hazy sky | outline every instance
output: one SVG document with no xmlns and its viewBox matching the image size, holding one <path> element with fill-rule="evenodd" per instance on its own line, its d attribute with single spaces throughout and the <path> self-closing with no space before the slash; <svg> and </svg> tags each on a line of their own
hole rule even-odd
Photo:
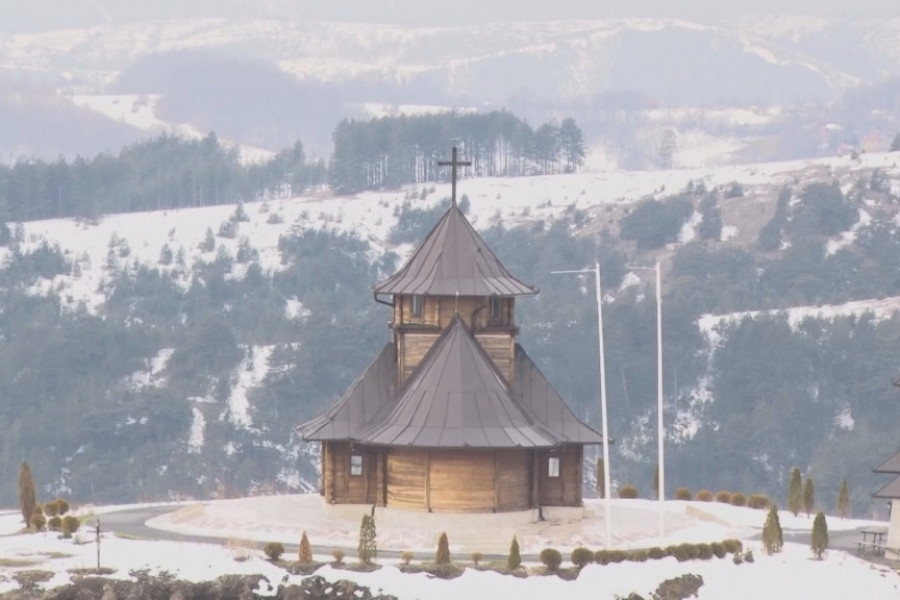
<svg viewBox="0 0 900 600">
<path fill-rule="evenodd" d="M 261 17 L 363 21 L 414 24 L 454 24 L 489 21 L 621 17 L 677 17 L 707 21 L 749 14 L 805 14 L 834 17 L 900 17 L 900 0 L 577 0 L 101 0 L 0 0 L 0 31 L 16 31 L 91 25 L 140 19 L 192 17 Z"/>
</svg>

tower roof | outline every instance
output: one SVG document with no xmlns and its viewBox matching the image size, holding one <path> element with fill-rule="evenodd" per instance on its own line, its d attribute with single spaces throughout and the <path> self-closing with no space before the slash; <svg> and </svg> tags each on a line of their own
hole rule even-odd
<svg viewBox="0 0 900 600">
<path fill-rule="evenodd" d="M 374 286 L 374 293 L 379 294 L 488 296 L 516 296 L 537 294 L 537 289 L 529 286 L 510 274 L 488 247 L 457 206 L 452 203 L 448 210 L 427 236 L 404 266 L 395 274 Z"/>
<path fill-rule="evenodd" d="M 393 408 L 357 437 L 355 441 L 380 445 L 429 447 L 512 448 L 528 448 L 551 447 L 565 441 L 542 424 L 514 398 L 512 391 L 487 354 L 457 315 L 429 351 L 404 385 Z"/>
<path fill-rule="evenodd" d="M 894 499 L 900 499 L 900 475 L 873 494 L 873 497 L 877 498 Z"/>
</svg>

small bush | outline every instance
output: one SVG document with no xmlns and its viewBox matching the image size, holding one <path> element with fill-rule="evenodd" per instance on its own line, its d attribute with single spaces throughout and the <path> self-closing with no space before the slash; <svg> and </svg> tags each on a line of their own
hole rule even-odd
<svg viewBox="0 0 900 600">
<path fill-rule="evenodd" d="M 59 507 L 56 500 L 52 500 L 45 503 L 43 509 L 45 516 L 51 517 L 59 515 Z"/>
<path fill-rule="evenodd" d="M 737 492 L 731 495 L 730 502 L 733 506 L 737 506 L 741 507 L 746 506 L 747 502 L 746 496 L 743 493 Z"/>
<path fill-rule="evenodd" d="M 47 521 L 46 517 L 44 515 L 37 512 L 34 512 L 31 517 L 29 525 L 32 530 L 37 531 L 43 531 L 46 525 Z"/>
<path fill-rule="evenodd" d="M 269 560 L 276 563 L 284 552 L 284 546 L 279 542 L 269 542 L 264 545 L 263 551 Z"/>
<path fill-rule="evenodd" d="M 576 567 L 581 568 L 592 562 L 594 558 L 594 554 L 590 549 L 583 547 L 578 547 L 573 550 L 571 554 L 571 561 Z"/>
<path fill-rule="evenodd" d="M 41 504 L 37 504 L 34 508 L 32 515 L 37 514 L 43 516 L 44 516 L 43 508 Z"/>
<path fill-rule="evenodd" d="M 562 557 L 560 552 L 553 548 L 547 548 L 542 550 L 539 556 L 542 563 L 546 566 L 549 571 L 556 571 L 562 563 Z"/>
<path fill-rule="evenodd" d="M 80 519 L 71 515 L 67 515 L 62 519 L 61 526 L 61 530 L 63 537 L 68 538 L 72 536 L 80 527 L 81 523 Z"/>
<path fill-rule="evenodd" d="M 65 515 L 70 509 L 70 505 L 65 499 L 60 497 L 56 499 L 56 502 L 58 510 L 58 514 L 61 516 Z"/>
<path fill-rule="evenodd" d="M 62 518 L 57 515 L 49 518 L 47 524 L 48 529 L 52 531 L 61 531 Z"/>
<path fill-rule="evenodd" d="M 659 547 L 653 547 L 648 550 L 648 558 L 653 560 L 657 560 L 667 557 L 666 551 Z"/>
<path fill-rule="evenodd" d="M 629 559 L 629 555 L 627 551 L 621 550 L 611 550 L 610 553 L 610 562 L 616 563 L 620 563 L 624 562 Z"/>
<path fill-rule="evenodd" d="M 730 503 L 731 499 L 731 493 L 723 490 L 718 492 L 715 496 L 716 501 L 722 503 Z"/>
<path fill-rule="evenodd" d="M 743 550 L 742 542 L 737 539 L 729 538 L 731 539 L 725 539 L 722 543 L 726 551 L 730 553 L 739 553 Z"/>
<path fill-rule="evenodd" d="M 599 550 L 594 553 L 594 562 L 601 565 L 606 565 L 610 563 L 610 559 L 609 555 L 610 551 L 605 549 L 603 550 Z"/>
<path fill-rule="evenodd" d="M 437 552 L 436 550 L 435 563 L 438 565 L 449 565 L 451 561 L 448 538 L 446 532 L 442 532 L 439 538 Z"/>
<path fill-rule="evenodd" d="M 313 562 L 313 557 L 311 547 L 306 532 L 303 531 L 298 549 L 298 562 L 307 565 Z"/>
<path fill-rule="evenodd" d="M 723 543 L 719 542 L 713 542 L 711 545 L 712 553 L 718 558 L 724 558 L 727 553 L 726 549 Z"/>
<path fill-rule="evenodd" d="M 704 502 L 711 502 L 714 498 L 713 494 L 708 490 L 699 490 L 696 495 L 696 500 Z"/>
<path fill-rule="evenodd" d="M 752 551 L 753 550 L 748 549 L 743 555 L 743 561 L 749 563 L 753 563 L 754 561 L 754 557 Z"/>
<path fill-rule="evenodd" d="M 740 553 L 736 553 L 733 557 L 733 563 L 736 565 L 741 565 L 743 562 L 743 558 L 741 554 Z"/>
<path fill-rule="evenodd" d="M 473 565 L 477 567 L 482 559 L 484 555 L 480 552 L 474 552 L 471 554 L 471 558 Z"/>
<path fill-rule="evenodd" d="M 648 561 L 649 555 L 646 550 L 634 550 L 628 553 L 628 561 L 633 562 L 638 562 L 640 563 Z"/>
<path fill-rule="evenodd" d="M 688 501 L 692 499 L 692 495 L 690 490 L 684 487 L 678 487 L 675 492 L 675 499 L 677 500 Z"/>
<path fill-rule="evenodd" d="M 507 559 L 507 568 L 510 570 L 516 570 L 521 564 L 521 559 L 519 545 L 515 535 L 512 540 L 509 553 Z"/>
<path fill-rule="evenodd" d="M 620 487 L 618 491 L 619 497 L 623 499 L 634 499 L 638 498 L 638 491 L 635 485 L 627 484 Z"/>
<path fill-rule="evenodd" d="M 343 564 L 343 561 L 345 556 L 345 552 L 340 549 L 333 549 L 331 553 L 335 564 L 339 565 Z"/>
<path fill-rule="evenodd" d="M 405 551 L 401 553 L 401 558 L 403 562 L 404 566 L 409 566 L 410 562 L 414 559 L 414 555 L 411 551 Z"/>
<path fill-rule="evenodd" d="M 768 509 L 770 502 L 769 498 L 763 494 L 752 494 L 748 499 L 747 504 L 750 508 L 759 509 Z"/>
<path fill-rule="evenodd" d="M 711 544 L 705 543 L 700 543 L 696 545 L 698 554 L 698 558 L 704 560 L 708 560 L 712 558 L 714 554 L 712 549 Z"/>
<path fill-rule="evenodd" d="M 678 546 L 674 545 L 668 545 L 664 550 L 664 551 L 667 557 L 668 556 L 675 557 L 677 553 L 678 549 Z"/>
</svg>

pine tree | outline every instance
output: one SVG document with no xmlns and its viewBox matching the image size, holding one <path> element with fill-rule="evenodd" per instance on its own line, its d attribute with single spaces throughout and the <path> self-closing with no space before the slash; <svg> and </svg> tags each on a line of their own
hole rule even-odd
<svg viewBox="0 0 900 600">
<path fill-rule="evenodd" d="M 302 564 L 308 564 L 312 563 L 313 557 L 311 547 L 306 532 L 303 531 L 299 546 L 298 555 L 298 561 Z"/>
<path fill-rule="evenodd" d="M 376 530 L 374 518 L 370 515 L 364 515 L 361 524 L 358 551 L 358 555 L 360 562 L 367 565 L 372 563 L 377 556 Z"/>
<path fill-rule="evenodd" d="M 849 513 L 849 493 L 846 478 L 841 482 L 838 495 L 837 506 L 838 511 L 842 519 L 846 517 Z"/>
<path fill-rule="evenodd" d="M 788 495 L 788 509 L 796 516 L 797 516 L 802 507 L 803 499 L 803 485 L 801 473 L 799 467 L 794 467 L 791 472 Z"/>
<path fill-rule="evenodd" d="M 511 543 L 509 554 L 507 560 L 507 566 L 509 570 L 516 570 L 521 564 L 521 559 L 519 545 L 516 536 L 514 536 Z"/>
<path fill-rule="evenodd" d="M 900 151 L 900 133 L 898 133 L 895 137 L 890 147 L 890 152 L 895 152 Z"/>
<path fill-rule="evenodd" d="M 20 507 L 25 524 L 30 527 L 31 523 L 31 518 L 37 507 L 36 497 L 34 483 L 30 468 L 26 462 L 21 462 L 18 480 Z"/>
<path fill-rule="evenodd" d="M 783 534 L 778 515 L 777 508 L 774 504 L 768 512 L 762 533 L 762 539 L 765 550 L 769 554 L 780 552 L 783 546 Z"/>
<path fill-rule="evenodd" d="M 806 478 L 803 493 L 803 506 L 808 518 L 815 506 L 814 491 L 814 486 L 811 478 Z"/>
<path fill-rule="evenodd" d="M 446 565 L 450 564 L 450 555 L 448 539 L 446 532 L 442 532 L 438 542 L 438 546 L 435 559 L 435 563 L 438 565 Z"/>
<path fill-rule="evenodd" d="M 828 535 L 826 519 L 823 512 L 819 511 L 814 520 L 811 536 L 811 550 L 817 559 L 821 559 L 828 546 Z"/>
<path fill-rule="evenodd" d="M 598 498 L 605 498 L 605 465 L 602 457 L 598 457 L 596 465 L 596 489 Z"/>
</svg>

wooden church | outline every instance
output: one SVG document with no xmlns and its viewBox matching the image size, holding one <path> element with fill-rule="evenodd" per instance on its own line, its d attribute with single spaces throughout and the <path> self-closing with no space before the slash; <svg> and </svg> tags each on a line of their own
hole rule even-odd
<svg viewBox="0 0 900 600">
<path fill-rule="evenodd" d="M 322 494 L 329 504 L 368 504 L 381 507 L 450 512 L 494 512 L 582 506 L 583 446 L 602 443 L 602 436 L 575 416 L 517 342 L 516 300 L 538 292 L 509 273 L 480 237 L 456 204 L 456 168 L 461 165 L 454 147 L 451 165 L 453 188 L 450 207 L 400 271 L 373 287 L 375 300 L 392 306 L 391 340 L 327 413 L 297 427 L 302 440 L 322 442 Z"/>
</svg>

